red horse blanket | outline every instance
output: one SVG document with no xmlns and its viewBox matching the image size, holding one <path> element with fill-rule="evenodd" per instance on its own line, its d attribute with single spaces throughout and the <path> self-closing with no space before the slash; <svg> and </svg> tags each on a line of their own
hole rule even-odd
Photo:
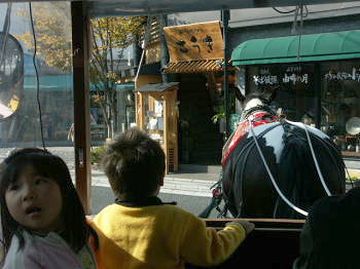
<svg viewBox="0 0 360 269">
<path fill-rule="evenodd" d="M 222 151 L 222 158 L 221 163 L 223 167 L 224 167 L 229 157 L 234 150 L 242 139 L 246 137 L 250 130 L 249 120 L 250 118 L 251 126 L 254 127 L 273 122 L 280 120 L 278 116 L 270 114 L 269 112 L 260 111 L 253 114 L 248 118 L 240 122 L 237 128 L 234 133 L 230 136 L 228 140 L 225 144 Z"/>
</svg>

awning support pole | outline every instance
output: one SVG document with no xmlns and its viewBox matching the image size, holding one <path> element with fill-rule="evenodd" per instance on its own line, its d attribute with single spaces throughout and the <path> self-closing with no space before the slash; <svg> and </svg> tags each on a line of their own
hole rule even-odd
<svg viewBox="0 0 360 269">
<path fill-rule="evenodd" d="M 227 34 L 228 28 L 228 24 L 230 17 L 230 11 L 228 10 L 221 10 L 222 29 L 223 33 L 224 47 L 224 77 L 223 81 L 224 99 L 225 121 L 225 128 L 224 141 L 226 141 L 230 134 L 230 125 L 229 127 L 230 121 L 230 107 L 228 79 L 228 70 L 227 65 L 228 67 L 229 54 L 227 42 L 228 40 Z"/>
</svg>

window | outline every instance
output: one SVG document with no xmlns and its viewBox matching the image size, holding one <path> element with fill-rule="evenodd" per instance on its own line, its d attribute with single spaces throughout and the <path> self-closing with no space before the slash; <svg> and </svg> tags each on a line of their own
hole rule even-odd
<svg viewBox="0 0 360 269">
<path fill-rule="evenodd" d="M 321 108 L 321 129 L 331 136 L 336 144 L 340 147 L 344 155 L 355 156 L 360 157 L 359 149 L 360 127 L 360 61 L 342 61 L 338 62 L 329 62 L 321 64 L 321 77 L 322 81 Z"/>
</svg>

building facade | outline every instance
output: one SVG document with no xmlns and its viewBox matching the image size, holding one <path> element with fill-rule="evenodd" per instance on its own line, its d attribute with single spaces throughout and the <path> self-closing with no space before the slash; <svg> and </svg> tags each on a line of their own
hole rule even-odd
<svg viewBox="0 0 360 269">
<path fill-rule="evenodd" d="M 358 78 L 359 74 L 359 61 L 356 55 L 350 58 L 327 61 L 300 62 L 296 60 L 285 63 L 255 64 L 242 65 L 239 70 L 243 77 L 244 85 L 249 90 L 255 87 L 262 87 L 266 84 L 279 84 L 273 107 L 279 107 L 293 120 L 305 122 L 318 127 L 330 135 L 342 150 L 344 157 L 358 157 L 359 134 L 356 134 L 360 115 L 358 109 L 360 95 Z M 229 40 L 227 48 L 231 52 L 238 46 L 250 40 L 309 35 L 359 30 L 360 20 L 360 2 L 355 2 L 348 3 L 307 6 L 301 22 L 299 17 L 294 21 L 294 7 L 287 7 L 276 10 L 271 8 L 240 10 L 232 10 L 228 32 Z M 192 23 L 196 20 L 200 20 L 202 14 L 205 20 L 221 19 L 220 12 L 202 12 L 196 18 L 188 13 L 170 16 L 170 22 L 176 24 Z M 236 100 L 232 113 L 241 114 L 241 107 Z M 279 14 L 279 10 L 285 14 Z"/>
</svg>

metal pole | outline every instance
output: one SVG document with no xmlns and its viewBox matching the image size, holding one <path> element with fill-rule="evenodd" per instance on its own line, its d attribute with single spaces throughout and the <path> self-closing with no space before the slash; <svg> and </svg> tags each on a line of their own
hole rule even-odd
<svg viewBox="0 0 360 269">
<path fill-rule="evenodd" d="M 229 115 L 230 111 L 229 97 L 228 76 L 228 70 L 227 65 L 228 67 L 229 54 L 227 46 L 228 46 L 227 42 L 228 37 L 227 34 L 228 28 L 228 24 L 230 17 L 230 11 L 228 10 L 221 10 L 222 29 L 223 33 L 224 47 L 224 74 L 223 72 L 224 77 L 223 81 L 224 99 L 225 121 L 225 132 L 224 137 L 225 141 L 226 141 L 230 134 L 230 124 Z"/>
<path fill-rule="evenodd" d="M 315 112 L 316 110 L 315 120 L 315 124 L 316 128 L 320 129 L 321 127 L 322 110 L 321 101 L 321 95 L 322 97 L 321 90 L 321 79 L 320 68 L 319 63 L 315 63 L 314 68 L 314 86 L 316 102 L 316 107 Z"/>
<path fill-rule="evenodd" d="M 162 81 L 163 83 L 167 83 L 168 82 L 168 78 L 166 72 L 165 74 L 164 69 L 168 62 L 168 54 L 166 42 L 163 28 L 166 27 L 167 23 L 167 15 L 165 15 L 161 14 L 160 16 L 159 14 L 159 30 L 161 49 L 160 47 L 161 53 L 161 69 Z"/>
</svg>

